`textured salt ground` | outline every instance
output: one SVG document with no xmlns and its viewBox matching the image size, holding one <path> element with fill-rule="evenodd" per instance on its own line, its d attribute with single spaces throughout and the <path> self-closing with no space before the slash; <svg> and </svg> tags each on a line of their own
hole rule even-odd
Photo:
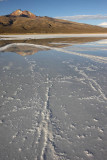
<svg viewBox="0 0 107 160">
<path fill-rule="evenodd" d="M 52 50 L 47 51 L 41 51 L 32 56 L 22 57 L 13 53 L 0 53 L 0 155 L 1 159 L 16 160 L 24 159 L 27 160 L 58 160 L 72 160 L 70 159 L 79 160 L 86 160 L 90 159 L 101 160 L 101 159 L 106 160 L 107 154 L 107 122 L 107 91 L 106 86 L 107 74 L 107 64 L 95 62 L 89 59 Z"/>
</svg>

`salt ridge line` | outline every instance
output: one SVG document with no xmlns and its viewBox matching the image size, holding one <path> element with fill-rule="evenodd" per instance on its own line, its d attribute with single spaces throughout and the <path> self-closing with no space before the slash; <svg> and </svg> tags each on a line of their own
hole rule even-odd
<svg viewBox="0 0 107 160">
<path fill-rule="evenodd" d="M 50 49 L 50 47 L 46 46 L 33 44 L 25 43 L 11 43 L 13 44 L 9 44 L 2 47 L 0 47 L 0 50 L 1 52 L 6 50 L 7 49 L 11 47 L 18 46 L 28 46 L 41 48 L 45 48 Z"/>
<path fill-rule="evenodd" d="M 30 39 L 42 39 L 57 38 L 67 38 L 70 37 L 68 38 L 73 37 L 88 37 L 86 38 L 91 37 L 107 37 L 107 34 L 44 34 L 40 35 L 42 34 L 38 34 L 36 35 L 0 35 L 0 40 L 15 40 Z"/>
<path fill-rule="evenodd" d="M 53 85 L 53 82 L 49 80 L 48 75 L 47 76 L 46 81 L 44 83 L 48 84 L 47 85 L 45 93 L 45 99 L 43 107 L 41 113 L 40 112 L 41 117 L 41 121 L 37 128 L 38 136 L 34 139 L 32 147 L 34 147 L 34 144 L 38 144 L 38 148 L 41 144 L 41 148 L 38 153 L 38 150 L 34 150 L 36 151 L 35 154 L 36 154 L 35 156 L 35 160 L 39 159 L 40 160 L 44 160 L 44 157 L 47 146 L 48 148 L 49 146 L 52 156 L 53 159 L 58 160 L 59 158 L 55 151 L 54 147 L 52 143 L 53 143 L 53 135 L 51 125 L 50 114 L 50 110 L 48 104 L 49 106 L 50 92 L 50 91 Z M 34 81 L 35 81 L 34 75 L 35 77 L 34 67 L 33 69 L 34 65 L 34 61 L 29 61 L 26 56 L 25 59 L 27 62 L 31 67 L 31 72 L 33 76 L 31 76 Z M 40 144 L 40 140 L 42 143 Z M 36 74 L 37 76 L 37 73 Z"/>
<path fill-rule="evenodd" d="M 56 154 L 53 146 L 52 143 L 50 143 L 48 142 L 54 142 L 53 141 L 53 136 L 52 132 L 49 128 L 50 116 L 50 110 L 48 109 L 49 97 L 50 99 L 49 94 L 50 90 L 52 86 L 52 84 L 51 84 L 49 85 L 49 78 L 47 76 L 47 83 L 49 86 L 47 86 L 46 88 L 46 92 L 45 97 L 46 95 L 46 100 L 44 104 L 44 108 L 42 114 L 41 113 L 42 117 L 42 126 L 41 130 L 42 128 L 41 132 L 42 130 L 44 134 L 44 141 L 43 146 L 41 152 L 40 159 L 43 160 L 44 160 L 45 151 L 48 144 L 48 143 L 50 144 L 49 145 L 54 159 L 58 160 L 58 156 Z"/>
<path fill-rule="evenodd" d="M 70 51 L 60 48 L 52 47 L 41 45 L 32 44 L 26 43 L 12 43 L 14 44 L 9 44 L 0 48 L 1 53 L 3 51 L 4 51 L 9 48 L 15 46 L 29 46 L 36 47 L 44 49 L 50 49 L 62 52 L 75 55 L 88 58 L 97 62 L 102 63 L 107 63 L 107 57 L 96 56 L 92 55 L 83 54 L 75 52 Z"/>
<path fill-rule="evenodd" d="M 100 93 L 100 95 L 103 98 L 104 101 L 107 101 L 107 98 L 106 95 L 103 92 L 101 86 L 94 79 L 88 77 L 87 74 L 83 70 L 80 70 L 76 67 L 76 71 L 78 71 L 80 75 L 81 74 L 83 77 L 85 77 L 85 79 L 87 79 L 89 81 L 89 84 L 90 86 L 95 91 Z M 95 87 L 93 86 L 94 83 Z M 97 87 L 95 88 L 95 87 Z"/>
</svg>

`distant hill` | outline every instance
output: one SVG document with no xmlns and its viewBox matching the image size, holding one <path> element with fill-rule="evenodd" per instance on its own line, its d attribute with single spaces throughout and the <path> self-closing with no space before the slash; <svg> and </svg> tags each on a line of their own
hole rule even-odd
<svg viewBox="0 0 107 160">
<path fill-rule="evenodd" d="M 25 10 L 26 11 L 21 11 L 20 9 L 18 10 L 17 10 L 8 15 L 2 16 L 0 16 L 0 34 L 8 33 L 6 34 L 13 33 L 18 33 L 16 34 L 25 33 L 107 33 L 107 28 L 103 28 L 98 26 L 91 25 L 80 23 L 64 20 L 52 18 L 44 16 L 44 17 L 37 16 L 30 12 Z"/>
</svg>

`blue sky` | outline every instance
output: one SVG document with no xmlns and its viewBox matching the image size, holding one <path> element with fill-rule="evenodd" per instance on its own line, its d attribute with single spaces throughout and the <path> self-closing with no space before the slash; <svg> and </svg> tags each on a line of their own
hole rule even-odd
<svg viewBox="0 0 107 160">
<path fill-rule="evenodd" d="M 43 16 L 56 17 L 69 20 L 83 23 L 94 24 L 94 25 L 105 24 L 104 26 L 107 26 L 107 0 L 0 0 L 0 15 L 5 15 L 10 13 L 16 10 L 16 9 L 27 10 L 28 10 L 35 14 L 39 16 Z"/>
</svg>

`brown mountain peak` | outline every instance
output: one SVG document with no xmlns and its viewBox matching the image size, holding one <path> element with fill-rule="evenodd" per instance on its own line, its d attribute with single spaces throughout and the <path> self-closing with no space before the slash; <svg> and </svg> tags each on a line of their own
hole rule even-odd
<svg viewBox="0 0 107 160">
<path fill-rule="evenodd" d="M 15 11 L 10 14 L 12 16 L 20 16 L 22 13 L 23 12 L 19 9 Z"/>
<path fill-rule="evenodd" d="M 23 10 L 19 9 L 15 11 L 10 14 L 10 16 L 20 17 L 18 16 L 22 17 L 35 18 L 37 18 L 35 17 L 37 16 L 32 13 L 26 10 L 22 11 Z"/>
<path fill-rule="evenodd" d="M 31 18 L 36 18 L 36 15 L 35 15 L 29 11 L 25 10 L 23 11 L 22 12 L 22 16 L 25 16 Z"/>
</svg>

